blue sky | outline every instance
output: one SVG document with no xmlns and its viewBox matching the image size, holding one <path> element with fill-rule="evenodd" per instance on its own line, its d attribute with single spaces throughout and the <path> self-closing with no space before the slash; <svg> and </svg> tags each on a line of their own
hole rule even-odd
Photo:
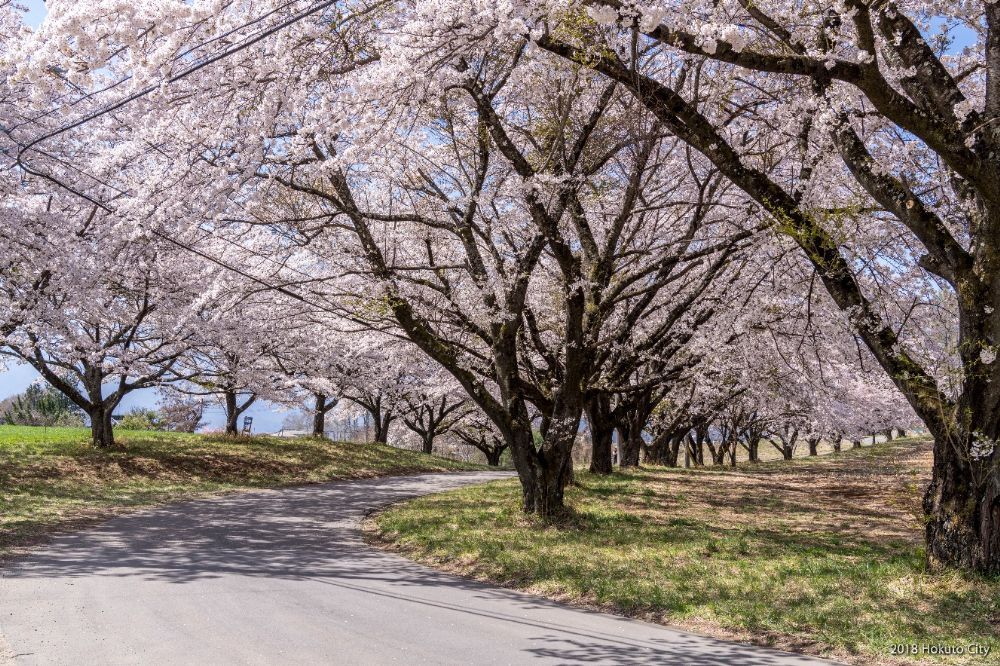
<svg viewBox="0 0 1000 666">
<path fill-rule="evenodd" d="M 25 23 L 34 27 L 38 26 L 44 17 L 45 13 L 45 8 L 43 0 L 20 0 L 19 4 L 26 6 L 29 10 L 29 11 L 25 18 Z"/>
</svg>

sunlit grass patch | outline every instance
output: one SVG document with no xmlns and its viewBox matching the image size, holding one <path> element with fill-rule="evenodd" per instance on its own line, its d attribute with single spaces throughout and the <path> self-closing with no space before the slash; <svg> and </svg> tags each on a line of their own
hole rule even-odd
<svg viewBox="0 0 1000 666">
<path fill-rule="evenodd" d="M 423 561 L 486 580 L 576 602 L 718 634 L 865 663 L 889 662 L 892 644 L 993 645 L 990 657 L 954 656 L 940 659 L 952 663 L 1000 663 L 1000 580 L 957 573 L 931 574 L 924 570 L 919 510 L 920 489 L 927 477 L 927 445 L 903 442 L 817 459 L 727 469 L 677 470 L 651 468 L 602 478 L 579 472 L 576 485 L 568 490 L 569 515 L 557 521 L 541 521 L 520 512 L 520 488 L 516 481 L 503 481 L 422 498 L 396 506 L 377 517 L 378 538 Z"/>
</svg>

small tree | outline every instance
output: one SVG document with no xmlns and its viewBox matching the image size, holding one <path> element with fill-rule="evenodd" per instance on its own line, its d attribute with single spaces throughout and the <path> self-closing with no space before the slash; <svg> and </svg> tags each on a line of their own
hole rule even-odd
<svg viewBox="0 0 1000 666">
<path fill-rule="evenodd" d="M 49 385 L 37 382 L 29 386 L 24 393 L 13 397 L 2 415 L 2 422 L 11 425 L 44 426 L 83 426 L 82 411 L 67 397 Z"/>
</svg>

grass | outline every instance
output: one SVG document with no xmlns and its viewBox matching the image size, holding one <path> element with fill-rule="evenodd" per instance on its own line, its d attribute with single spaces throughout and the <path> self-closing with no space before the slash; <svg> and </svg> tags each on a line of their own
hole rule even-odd
<svg viewBox="0 0 1000 666">
<path fill-rule="evenodd" d="M 563 600 L 713 634 L 862 663 L 930 662 L 937 663 L 1000 663 L 1000 579 L 956 573 L 928 574 L 923 565 L 920 493 L 929 476 L 930 445 L 910 440 L 844 452 L 839 455 L 734 468 L 689 470 L 654 468 L 602 477 L 578 472 L 576 485 L 568 490 L 569 513 L 557 522 L 542 522 L 520 512 L 518 481 L 503 481 L 422 498 L 392 507 L 369 525 L 374 539 L 423 562 L 469 576 Z M 992 651 L 987 657 L 969 655 L 892 657 L 892 646 L 899 643 L 935 646 L 991 645 Z"/>
<path fill-rule="evenodd" d="M 89 430 L 78 428 L 45 428 L 0 426 L 0 558 L 9 556 L 59 530 L 76 527 L 134 508 L 224 491 L 311 483 L 340 479 L 482 468 L 476 466 L 381 445 L 340 443 L 313 439 L 286 439 L 270 437 L 237 438 L 192 434 L 128 431 L 117 432 L 118 448 L 110 451 L 97 451 L 89 444 Z"/>
</svg>

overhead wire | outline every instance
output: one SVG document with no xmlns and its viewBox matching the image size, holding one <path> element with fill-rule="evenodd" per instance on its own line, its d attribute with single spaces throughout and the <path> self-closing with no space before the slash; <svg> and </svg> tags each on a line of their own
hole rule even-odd
<svg viewBox="0 0 1000 666">
<path fill-rule="evenodd" d="M 43 152 L 33 147 L 42 142 L 76 128 L 123 107 L 159 89 L 165 84 L 174 83 L 210 65 L 247 48 L 308 17 L 336 4 L 340 0 L 322 0 L 273 25 L 260 29 L 225 47 L 196 61 L 158 84 L 148 86 L 127 96 L 109 103 L 77 119 L 22 143 L 12 137 L 9 131 L 5 132 L 19 148 L 14 162 L 27 172 L 44 179 L 107 212 L 114 214 L 115 210 L 107 203 L 67 184 L 55 176 L 33 168 L 24 158 L 28 151 Z M 282 285 L 273 284 L 196 248 L 159 230 L 152 229 L 151 234 L 248 280 L 320 310 L 334 314 L 340 314 L 326 305 L 316 303 Z M 210 43 L 217 41 L 258 23 L 268 17 L 294 4 L 297 0 L 292 0 L 250 21 L 192 47 L 174 59 L 180 59 Z M 97 182 L 102 182 L 74 165 L 67 165 Z M 103 89 L 109 90 L 124 82 L 127 78 Z"/>
</svg>

